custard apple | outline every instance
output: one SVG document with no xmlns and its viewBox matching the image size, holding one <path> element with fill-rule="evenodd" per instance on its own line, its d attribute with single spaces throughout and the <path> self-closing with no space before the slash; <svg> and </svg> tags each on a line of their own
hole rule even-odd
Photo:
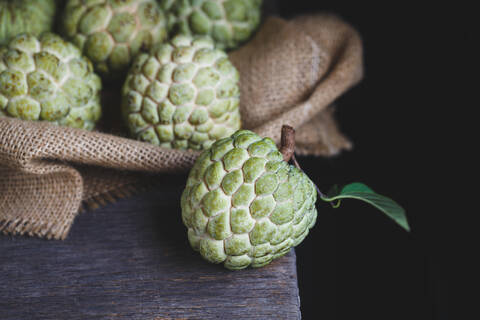
<svg viewBox="0 0 480 320">
<path fill-rule="evenodd" d="M 315 223 L 317 215 L 315 204 L 317 197 L 316 189 L 312 181 L 300 170 L 286 162 L 271 138 L 263 138 L 252 132 L 245 130 L 239 130 L 230 137 L 219 140 L 201 154 L 195 163 L 189 175 L 186 186 L 181 198 L 182 218 L 183 222 L 188 229 L 188 238 L 191 246 L 207 260 L 213 263 L 223 263 L 227 269 L 242 269 L 249 266 L 260 267 L 285 254 L 294 246 L 298 245 L 306 236 Z"/>
<path fill-rule="evenodd" d="M 244 42 L 248 40 L 259 24 L 261 17 L 261 0 L 161 0 L 161 6 L 167 11 L 168 27 L 170 34 L 185 34 L 208 35 L 214 39 L 217 48 L 224 49 L 234 49 Z"/>
<path fill-rule="evenodd" d="M 56 124 L 91 130 L 101 115 L 100 96 L 101 80 L 93 71 L 93 67 L 89 60 L 81 55 L 80 50 L 74 45 L 65 41 L 60 37 L 51 33 L 44 33 L 38 38 L 32 35 L 24 34 L 19 35 L 12 39 L 8 46 L 0 47 L 0 117 L 5 116 L 14 117 L 29 120 L 45 120 Z"/>
<path fill-rule="evenodd" d="M 165 15 L 155 0 L 98 0 L 94 1 L 76 0 L 68 0 L 63 17 L 63 31 L 66 37 L 79 47 L 86 56 L 91 59 L 97 72 L 108 79 L 121 75 L 123 71 L 127 71 L 132 59 L 142 50 L 148 51 L 153 45 L 164 41 L 167 35 Z"/>
<path fill-rule="evenodd" d="M 11 38 L 22 33 L 29 33 L 36 36 L 40 35 L 42 32 L 51 30 L 54 18 L 56 5 L 54 0 L 38 0 L 34 1 L 30 0 L 0 0 L 0 45 L 4 45 L 8 43 Z"/>
<path fill-rule="evenodd" d="M 168 43 L 157 46 L 149 54 L 143 53 L 136 58 L 127 76 L 122 92 L 122 113 L 133 137 L 164 147 L 182 149 L 206 149 L 215 141 L 230 135 L 240 128 L 239 97 L 239 73 L 229 60 L 225 52 L 214 48 L 212 38 L 181 35 L 175 37 Z"/>
</svg>

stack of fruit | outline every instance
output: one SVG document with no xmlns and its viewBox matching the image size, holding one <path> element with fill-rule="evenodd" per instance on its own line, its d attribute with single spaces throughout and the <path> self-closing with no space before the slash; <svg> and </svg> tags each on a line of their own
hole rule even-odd
<svg viewBox="0 0 480 320">
<path fill-rule="evenodd" d="M 28 120 L 48 121 L 56 124 L 92 130 L 102 114 L 100 99 L 103 82 L 123 85 L 121 113 L 132 137 L 168 148 L 195 149 L 206 149 L 216 140 L 230 135 L 240 128 L 238 72 L 230 62 L 224 50 L 233 50 L 247 41 L 259 25 L 261 13 L 261 0 L 102 0 L 96 1 L 68 0 L 60 10 L 55 0 L 0 0 L 0 111 L 0 115 Z M 53 30 L 55 18 L 59 20 L 57 30 Z"/>
</svg>

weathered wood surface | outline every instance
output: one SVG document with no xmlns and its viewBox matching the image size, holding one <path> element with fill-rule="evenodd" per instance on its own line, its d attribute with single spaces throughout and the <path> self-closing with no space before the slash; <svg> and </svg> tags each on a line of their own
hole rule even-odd
<svg viewBox="0 0 480 320">
<path fill-rule="evenodd" d="M 300 319 L 300 304 L 297 285 L 296 260 L 294 251 L 266 267 L 233 272 L 204 261 L 188 245 L 185 229 L 181 222 L 179 203 L 183 179 L 162 177 L 170 182 L 168 187 L 157 187 L 153 190 L 94 211 L 82 213 L 76 220 L 69 236 L 66 241 L 50 241 L 33 238 L 0 236 L 0 320 L 34 319 Z"/>
</svg>

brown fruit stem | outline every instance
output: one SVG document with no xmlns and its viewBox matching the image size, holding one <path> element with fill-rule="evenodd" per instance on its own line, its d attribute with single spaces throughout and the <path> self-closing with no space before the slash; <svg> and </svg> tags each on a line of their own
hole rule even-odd
<svg viewBox="0 0 480 320">
<path fill-rule="evenodd" d="M 288 162 L 292 161 L 296 168 L 304 172 L 297 161 L 295 157 L 295 129 L 288 125 L 283 125 L 281 131 L 281 140 L 280 153 L 282 153 L 284 161 Z M 326 197 L 319 189 L 317 185 L 314 183 L 316 189 L 318 194 L 322 198 Z"/>
<path fill-rule="evenodd" d="M 295 145 L 295 131 L 293 127 L 287 125 L 283 125 L 281 131 L 281 143 L 280 152 L 282 153 L 284 161 L 288 162 L 294 157 Z"/>
</svg>

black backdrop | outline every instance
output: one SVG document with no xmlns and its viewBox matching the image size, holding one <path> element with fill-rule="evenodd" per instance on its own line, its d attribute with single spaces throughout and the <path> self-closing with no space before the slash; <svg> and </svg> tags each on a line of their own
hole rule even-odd
<svg viewBox="0 0 480 320">
<path fill-rule="evenodd" d="M 319 11 L 328 11 L 339 15 L 356 27 L 364 41 L 366 76 L 361 83 L 338 100 L 336 115 L 342 129 L 354 142 L 354 149 L 331 159 L 300 158 L 301 166 L 325 192 L 332 184 L 362 181 L 380 193 L 392 197 L 406 208 L 412 232 L 407 233 L 373 208 L 353 200 L 345 201 L 339 210 L 319 203 L 319 218 L 309 237 L 297 248 L 299 282 L 303 318 L 308 319 L 447 319 L 447 250 L 442 229 L 445 213 L 428 205 L 433 202 L 440 202 L 439 198 L 427 200 L 436 174 L 431 156 L 442 141 L 433 128 L 437 126 L 438 114 L 446 105 L 446 94 L 437 83 L 448 80 L 449 59 L 444 59 L 454 42 L 469 36 L 452 28 L 458 22 L 454 6 L 443 11 L 438 7 L 425 7 L 389 2 L 374 5 L 363 2 L 341 1 L 304 1 L 278 0 L 279 14 L 286 17 Z"/>
</svg>

